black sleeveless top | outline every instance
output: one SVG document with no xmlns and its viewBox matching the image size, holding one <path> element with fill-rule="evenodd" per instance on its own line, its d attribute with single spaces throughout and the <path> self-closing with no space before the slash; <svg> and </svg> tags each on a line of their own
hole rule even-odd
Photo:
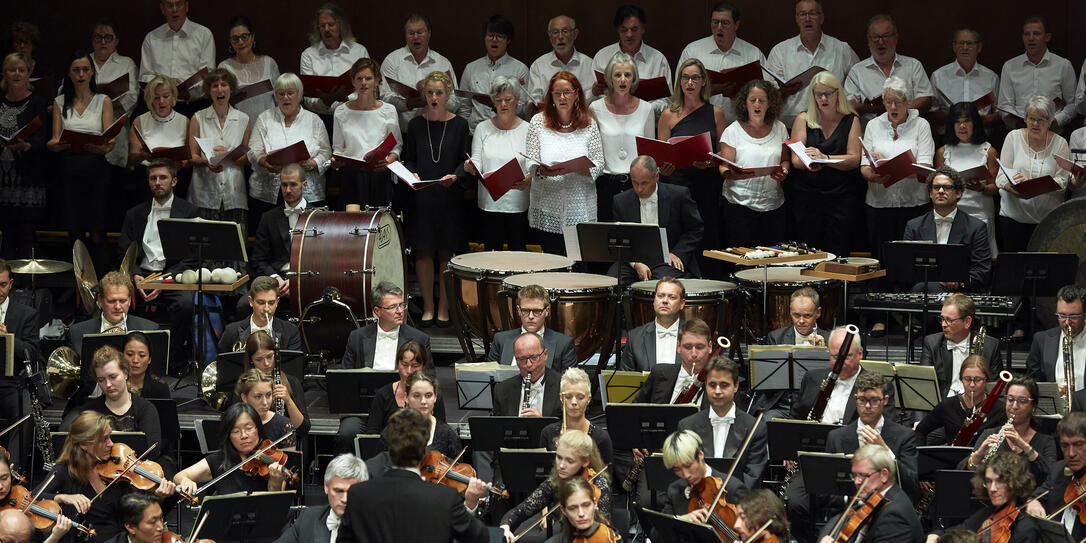
<svg viewBox="0 0 1086 543">
<path fill-rule="evenodd" d="M 683 136 L 694 136 L 708 131 L 712 145 L 715 148 L 719 135 L 715 133 L 715 123 L 714 106 L 710 103 L 706 103 L 678 121 L 671 131 L 670 137 Z M 695 185 L 700 180 L 704 180 L 722 182 L 717 169 L 713 167 L 699 169 L 693 166 L 688 166 L 675 172 L 666 178 L 666 182 L 677 184 L 688 187 Z"/>
<path fill-rule="evenodd" d="M 797 169 L 793 172 L 796 176 L 795 189 L 826 194 L 842 194 L 856 191 L 864 187 L 858 173 L 858 169 L 850 170 L 840 170 L 826 166 L 816 172 Z M 814 128 L 807 126 L 806 146 L 816 148 L 827 155 L 842 155 L 847 153 L 849 135 L 855 114 L 847 114 L 840 121 L 832 134 L 826 139 L 821 128 Z"/>
</svg>

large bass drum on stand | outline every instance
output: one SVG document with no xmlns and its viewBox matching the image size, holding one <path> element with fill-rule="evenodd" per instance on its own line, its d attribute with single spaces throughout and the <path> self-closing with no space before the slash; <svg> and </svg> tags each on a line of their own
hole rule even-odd
<svg viewBox="0 0 1086 543">
<path fill-rule="evenodd" d="M 369 208 L 360 212 L 334 212 L 318 209 L 307 211 L 300 216 L 292 235 L 290 263 L 290 287 L 292 311 L 300 316 L 299 327 L 307 352 L 319 353 L 326 359 L 338 359 L 343 355 L 347 336 L 364 320 L 373 318 L 371 291 L 379 283 L 385 280 L 406 290 L 406 264 L 401 224 L 387 208 Z"/>
</svg>

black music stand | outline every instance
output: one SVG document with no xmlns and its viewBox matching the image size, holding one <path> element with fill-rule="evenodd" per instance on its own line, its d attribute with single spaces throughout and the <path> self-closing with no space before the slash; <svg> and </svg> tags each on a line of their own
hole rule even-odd
<svg viewBox="0 0 1086 543">
<path fill-rule="evenodd" d="M 1055 296 L 1059 289 L 1066 285 L 1075 284 L 1078 267 L 1078 255 L 1073 253 L 1031 252 L 1001 252 L 996 260 L 993 271 L 991 290 L 991 295 L 1021 296 L 1028 291 L 1030 300 L 1029 337 L 1033 337 L 1035 326 L 1034 322 L 1037 312 L 1037 296 Z M 1010 367 L 1012 349 L 1008 345 L 1007 352 L 1007 367 Z"/>
<path fill-rule="evenodd" d="M 972 453 L 972 448 L 963 446 L 950 446 L 939 445 L 935 446 L 918 446 L 918 476 L 921 481 L 934 481 L 936 472 L 940 470 L 956 470 L 960 462 Z"/>
<path fill-rule="evenodd" d="M 354 438 L 354 449 L 356 457 L 366 460 L 372 458 L 381 452 L 386 450 L 380 434 L 357 434 Z"/>
<path fill-rule="evenodd" d="M 468 417 L 468 421 L 473 451 L 498 451 L 502 448 L 531 449 L 539 448 L 542 429 L 549 424 L 560 422 L 557 417 L 480 416 Z M 553 462 L 553 452 L 551 458 Z"/>
<path fill-rule="evenodd" d="M 102 347 L 108 345 L 113 347 L 123 354 L 126 334 L 120 333 L 93 333 L 84 335 L 81 346 L 81 352 L 79 353 L 81 364 L 81 381 L 93 386 L 96 381 L 91 362 L 96 351 Z"/>
<path fill-rule="evenodd" d="M 851 473 L 851 461 L 849 456 L 844 454 L 804 452 L 798 455 L 800 471 L 805 487 L 810 495 L 852 495 L 856 490 Z"/>
<path fill-rule="evenodd" d="M 650 497 L 652 506 L 656 507 L 657 492 L 664 492 L 672 482 L 678 480 L 678 476 L 670 469 L 665 467 L 662 454 L 655 454 L 644 458 L 644 470 L 647 487 L 651 490 Z M 722 473 L 727 473 L 735 459 L 731 458 L 706 457 L 705 461 L 712 468 Z"/>
<path fill-rule="evenodd" d="M 363 414 L 369 412 L 376 391 L 387 384 L 397 381 L 400 377 L 397 371 L 381 371 L 364 368 L 362 369 L 331 369 L 326 372 L 326 380 L 328 392 L 329 412 L 334 413 Z"/>
<path fill-rule="evenodd" d="M 223 260 L 248 262 L 244 241 L 241 237 L 239 225 L 233 222 L 166 218 L 157 222 L 163 253 L 167 259 L 172 260 L 195 262 L 197 273 L 196 303 L 195 307 L 197 322 L 194 332 L 194 358 L 187 362 L 185 373 L 192 372 L 193 380 L 192 386 L 199 386 L 201 364 L 209 362 L 201 359 L 206 351 L 204 343 L 205 338 L 203 332 L 208 319 L 203 301 L 204 285 L 202 269 L 208 260 Z"/>
<path fill-rule="evenodd" d="M 665 439 L 677 430 L 679 421 L 698 412 L 698 407 L 691 405 L 631 404 L 609 404 L 605 412 L 608 430 L 615 450 L 625 451 L 637 448 L 653 451 L 661 451 Z"/>
<path fill-rule="evenodd" d="M 218 541 L 237 541 L 244 542 L 248 540 L 274 539 L 280 535 L 289 517 L 290 506 L 296 494 L 292 491 L 280 491 L 274 492 L 262 491 L 251 493 L 238 493 L 205 497 L 202 503 L 197 518 L 207 517 L 199 535 Z"/>
<path fill-rule="evenodd" d="M 943 520 L 945 524 L 953 525 L 967 518 L 983 505 L 982 501 L 973 494 L 971 482 L 973 471 L 952 469 L 949 470 L 937 470 L 934 474 L 935 487 L 939 490 L 935 493 L 933 505 L 937 517 Z"/>
<path fill-rule="evenodd" d="M 220 392 L 233 393 L 237 380 L 244 371 L 246 353 L 243 351 L 219 354 L 217 358 L 216 391 Z M 281 350 L 278 353 L 278 364 L 282 374 L 294 376 L 301 382 L 306 355 L 303 351 Z"/>
<path fill-rule="evenodd" d="M 828 350 L 824 348 L 782 345 L 783 346 L 751 346 L 749 354 L 749 380 L 752 397 L 760 392 L 787 391 L 791 393 L 798 391 L 804 376 L 809 370 L 830 369 L 832 364 Z"/>
<path fill-rule="evenodd" d="M 659 512 L 649 509 L 643 509 L 644 517 L 654 530 L 653 537 L 654 541 L 658 540 L 667 543 L 722 543 L 721 539 L 710 525 L 687 521 L 676 516 Z"/>
<path fill-rule="evenodd" d="M 81 361 L 88 361 L 81 364 L 81 376 L 84 382 L 92 383 L 96 381 L 93 369 L 93 365 L 89 363 L 93 358 L 94 353 L 103 346 L 108 345 L 123 353 L 127 335 L 123 333 L 94 333 L 84 335 L 79 355 Z M 168 375 L 169 358 L 170 330 L 140 330 L 139 332 L 146 335 L 151 344 L 149 348 L 151 355 L 150 371 L 159 375 Z"/>
<path fill-rule="evenodd" d="M 823 424 L 818 422 L 786 419 L 773 419 L 766 422 L 768 436 L 767 440 L 770 453 L 770 461 L 775 464 L 788 460 L 797 460 L 798 451 L 817 452 L 825 451 L 827 436 L 833 430 L 842 426 L 833 424 Z"/>
<path fill-rule="evenodd" d="M 501 472 L 503 483 L 511 496 L 526 496 L 530 493 L 544 480 L 548 478 L 555 461 L 555 456 L 553 452 L 536 450 L 522 450 L 501 448 L 496 455 Z M 520 499 L 513 502 L 519 504 Z"/>
<path fill-rule="evenodd" d="M 1068 532 L 1064 525 L 1060 522 L 1043 518 L 1034 517 L 1034 521 L 1038 524 L 1041 532 L 1041 536 L 1040 540 L 1046 543 L 1076 543 L 1074 538 Z"/>
<path fill-rule="evenodd" d="M 928 310 L 928 301 L 930 282 L 958 282 L 967 283 L 969 278 L 969 247 L 963 244 L 945 244 L 911 241 L 891 241 L 884 244 L 884 266 L 890 279 L 908 284 L 922 283 L 921 338 L 926 337 Z M 906 345 L 910 345 L 908 338 L 912 335 L 908 329 Z"/>
</svg>

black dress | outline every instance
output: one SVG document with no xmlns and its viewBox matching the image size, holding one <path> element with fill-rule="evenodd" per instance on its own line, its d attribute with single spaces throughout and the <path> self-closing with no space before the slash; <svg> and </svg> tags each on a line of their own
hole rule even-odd
<svg viewBox="0 0 1086 543">
<path fill-rule="evenodd" d="M 915 432 L 920 436 L 919 445 L 951 444 L 972 410 L 967 411 L 962 406 L 959 394 L 954 396 L 946 398 L 924 417 L 915 428 Z M 997 401 L 980 427 L 969 445 L 973 446 L 978 435 L 988 428 L 1003 426 L 1006 419 L 1004 404 L 1002 401 Z M 941 429 L 943 430 L 942 434 L 943 438 L 939 443 L 929 443 L 925 437 Z"/>
<path fill-rule="evenodd" d="M 418 174 L 422 180 L 433 180 L 448 174 L 457 174 L 458 181 L 448 188 L 437 184 L 416 191 L 406 190 L 410 194 L 406 225 L 410 244 L 417 250 L 447 250 L 455 253 L 461 250 L 465 241 L 464 234 L 466 225 L 462 222 L 464 202 L 463 191 L 466 186 L 474 187 L 473 178 L 463 172 L 464 155 L 471 155 L 471 138 L 466 120 L 458 115 L 447 121 L 428 121 L 424 116 L 417 116 L 409 122 L 404 144 L 402 161 L 408 169 Z"/>
<path fill-rule="evenodd" d="M 1029 468 L 1034 477 L 1035 481 L 1046 481 L 1052 465 L 1057 462 L 1058 447 L 1053 436 L 1036 430 L 1034 437 L 1029 441 L 1029 445 L 1038 453 L 1037 459 L 1029 462 Z M 981 444 L 989 435 L 1000 432 L 1002 425 L 989 428 L 979 433 L 974 442 L 976 444 Z M 1010 448 L 1006 440 L 1000 447 L 998 452 L 1011 452 Z M 960 462 L 959 469 L 967 469 L 968 457 Z"/>
<path fill-rule="evenodd" d="M 145 375 L 143 387 L 138 394 L 145 399 L 172 399 L 172 396 L 169 384 L 161 377 L 155 374 L 149 372 Z"/>
<path fill-rule="evenodd" d="M 841 255 L 847 255 L 850 245 L 850 228 L 858 219 L 857 211 L 861 206 L 866 187 L 858 168 L 851 170 L 840 170 L 825 166 L 816 172 L 796 168 L 791 171 L 786 187 L 791 187 L 791 193 L 785 196 L 791 202 L 800 240 L 814 247 Z M 827 155 L 843 155 L 848 153 L 848 139 L 855 114 L 847 114 L 839 122 L 833 133 L 827 139 L 820 128 L 807 127 L 806 146 L 816 148 Z"/>
<path fill-rule="evenodd" d="M 380 434 L 392 414 L 403 407 L 397 404 L 393 387 L 395 383 L 390 383 L 381 387 L 375 392 L 370 411 L 366 419 L 366 423 L 363 433 L 368 434 Z M 446 416 L 444 402 L 440 395 L 435 399 L 434 415 L 440 423 L 446 422 Z"/>
<path fill-rule="evenodd" d="M 6 240 L 0 256 L 13 257 L 29 255 L 34 243 L 33 228 L 41 221 L 47 201 L 46 181 L 48 177 L 45 145 L 50 136 L 52 117 L 47 108 L 48 104 L 42 97 L 34 93 L 19 101 L 10 101 L 0 92 L 0 135 L 10 137 L 32 121 L 35 117 L 41 120 L 41 126 L 25 140 L 32 146 L 25 151 L 16 152 L 6 145 L 0 147 L 0 226 L 3 230 Z"/>
<path fill-rule="evenodd" d="M 596 444 L 604 463 L 611 463 L 613 455 L 613 447 L 608 433 L 594 424 L 590 423 L 588 434 Z M 541 432 L 540 446 L 550 451 L 556 450 L 556 442 L 561 434 L 561 422 L 557 422 L 548 425 L 543 428 Z"/>
<path fill-rule="evenodd" d="M 166 448 L 161 443 L 161 431 L 157 409 L 147 400 L 134 393 L 131 397 L 131 406 L 127 412 L 120 414 L 112 412 L 106 405 L 106 399 L 105 395 L 87 400 L 79 411 L 72 411 L 61 427 L 64 432 L 70 428 L 71 421 L 82 411 L 91 410 L 105 415 L 110 420 L 110 426 L 113 431 L 126 432 L 142 432 L 146 435 L 148 445 L 159 443 L 149 454 L 147 458 L 156 461 Z M 136 451 L 138 455 L 144 451 Z"/>
<path fill-rule="evenodd" d="M 454 429 L 446 423 L 440 421 L 436 421 L 434 429 L 434 434 L 431 443 L 427 446 L 428 450 L 437 450 L 450 459 L 454 458 L 461 452 L 462 444 L 458 435 Z"/>
<path fill-rule="evenodd" d="M 122 497 L 133 490 L 129 483 L 122 480 L 111 486 L 95 499 L 96 493 L 92 485 L 79 483 L 73 480 L 65 463 L 57 463 L 50 474 L 56 475 L 41 494 L 40 498 L 53 500 L 57 494 L 75 494 L 85 496 L 89 499 L 94 499 L 89 510 L 83 515 L 79 515 L 71 504 L 61 504 L 62 514 L 96 531 L 97 536 L 90 541 L 103 542 L 124 530 L 119 511 L 119 503 Z M 72 529 L 60 540 L 64 542 L 75 541 L 77 530 Z"/>
<path fill-rule="evenodd" d="M 82 239 L 84 231 L 105 233 L 106 199 L 110 185 L 109 167 L 104 154 L 83 154 L 67 150 L 59 153 L 57 178 L 63 191 L 62 204 L 62 217 L 70 234 Z M 68 113 L 74 115 L 76 111 L 72 107 Z M 53 107 L 61 107 L 59 103 L 55 103 Z"/>
<path fill-rule="evenodd" d="M 295 429 L 289 418 L 274 412 L 272 418 L 263 425 L 266 437 L 273 442 Z M 277 445 L 277 448 L 291 448 L 297 446 L 298 439 L 297 432 L 293 435 L 285 439 Z"/>
<path fill-rule="evenodd" d="M 660 181 L 680 185 L 688 188 L 697 204 L 699 212 L 705 225 L 703 237 L 696 254 L 702 274 L 707 277 L 719 277 L 721 273 L 719 261 L 703 257 L 702 249 L 720 249 L 721 241 L 719 225 L 723 180 L 717 168 L 712 166 L 704 169 L 688 166 L 666 177 L 661 177 Z M 671 131 L 670 136 L 694 136 L 708 131 L 714 146 L 720 135 L 716 133 L 714 105 L 707 103 L 677 122 Z"/>
</svg>

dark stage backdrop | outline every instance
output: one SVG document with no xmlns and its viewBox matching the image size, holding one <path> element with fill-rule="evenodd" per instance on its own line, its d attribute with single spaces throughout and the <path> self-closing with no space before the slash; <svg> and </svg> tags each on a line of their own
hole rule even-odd
<svg viewBox="0 0 1086 543">
<path fill-rule="evenodd" d="M 1035 12 L 1047 17 L 1053 37 L 1049 47 L 1056 53 L 1070 59 L 1077 72 L 1086 56 L 1086 40 L 1072 25 L 1086 20 L 1086 3 L 1081 0 L 1046 0 L 1038 3 L 1015 0 L 847 0 L 824 0 L 826 11 L 825 32 L 850 43 L 861 59 L 869 56 L 865 39 L 866 18 L 881 11 L 892 15 L 900 27 L 899 53 L 919 58 L 929 72 L 951 61 L 950 41 L 953 28 L 966 23 L 982 31 L 984 46 L 979 61 L 998 73 L 1004 61 L 1022 52 L 1020 34 L 1022 18 Z M 431 47 L 451 60 L 458 75 L 467 63 L 483 54 L 482 25 L 487 17 L 499 12 L 515 23 L 516 36 L 509 53 L 527 64 L 550 48 L 545 29 L 548 18 L 564 13 L 576 18 L 580 32 L 577 48 L 591 57 L 601 47 L 617 40 L 611 21 L 616 7 L 624 2 L 608 0 L 549 0 L 538 2 L 520 0 L 392 1 L 341 1 L 358 39 L 378 60 L 403 44 L 402 21 L 411 12 L 427 13 L 433 24 Z M 3 21 L 29 20 L 41 27 L 43 37 L 38 56 L 57 70 L 74 48 L 89 48 L 93 22 L 102 15 L 113 20 L 120 39 L 119 51 L 139 63 L 139 48 L 145 33 L 163 23 L 157 0 L 135 0 L 18 0 L 5 3 Z M 313 10 L 323 2 L 308 0 L 190 0 L 190 18 L 214 31 L 218 61 L 226 57 L 228 20 L 241 13 L 253 20 L 259 49 L 275 58 L 283 72 L 297 70 L 300 52 L 308 45 L 307 37 Z M 647 11 L 649 23 L 645 41 L 663 52 L 674 67 L 685 44 L 709 34 L 708 11 L 715 2 L 698 0 L 643 0 L 637 3 Z M 774 44 L 796 34 L 792 0 L 735 0 L 742 13 L 739 36 L 768 53 Z M 10 50 L 10 40 L 1 49 Z"/>
</svg>

